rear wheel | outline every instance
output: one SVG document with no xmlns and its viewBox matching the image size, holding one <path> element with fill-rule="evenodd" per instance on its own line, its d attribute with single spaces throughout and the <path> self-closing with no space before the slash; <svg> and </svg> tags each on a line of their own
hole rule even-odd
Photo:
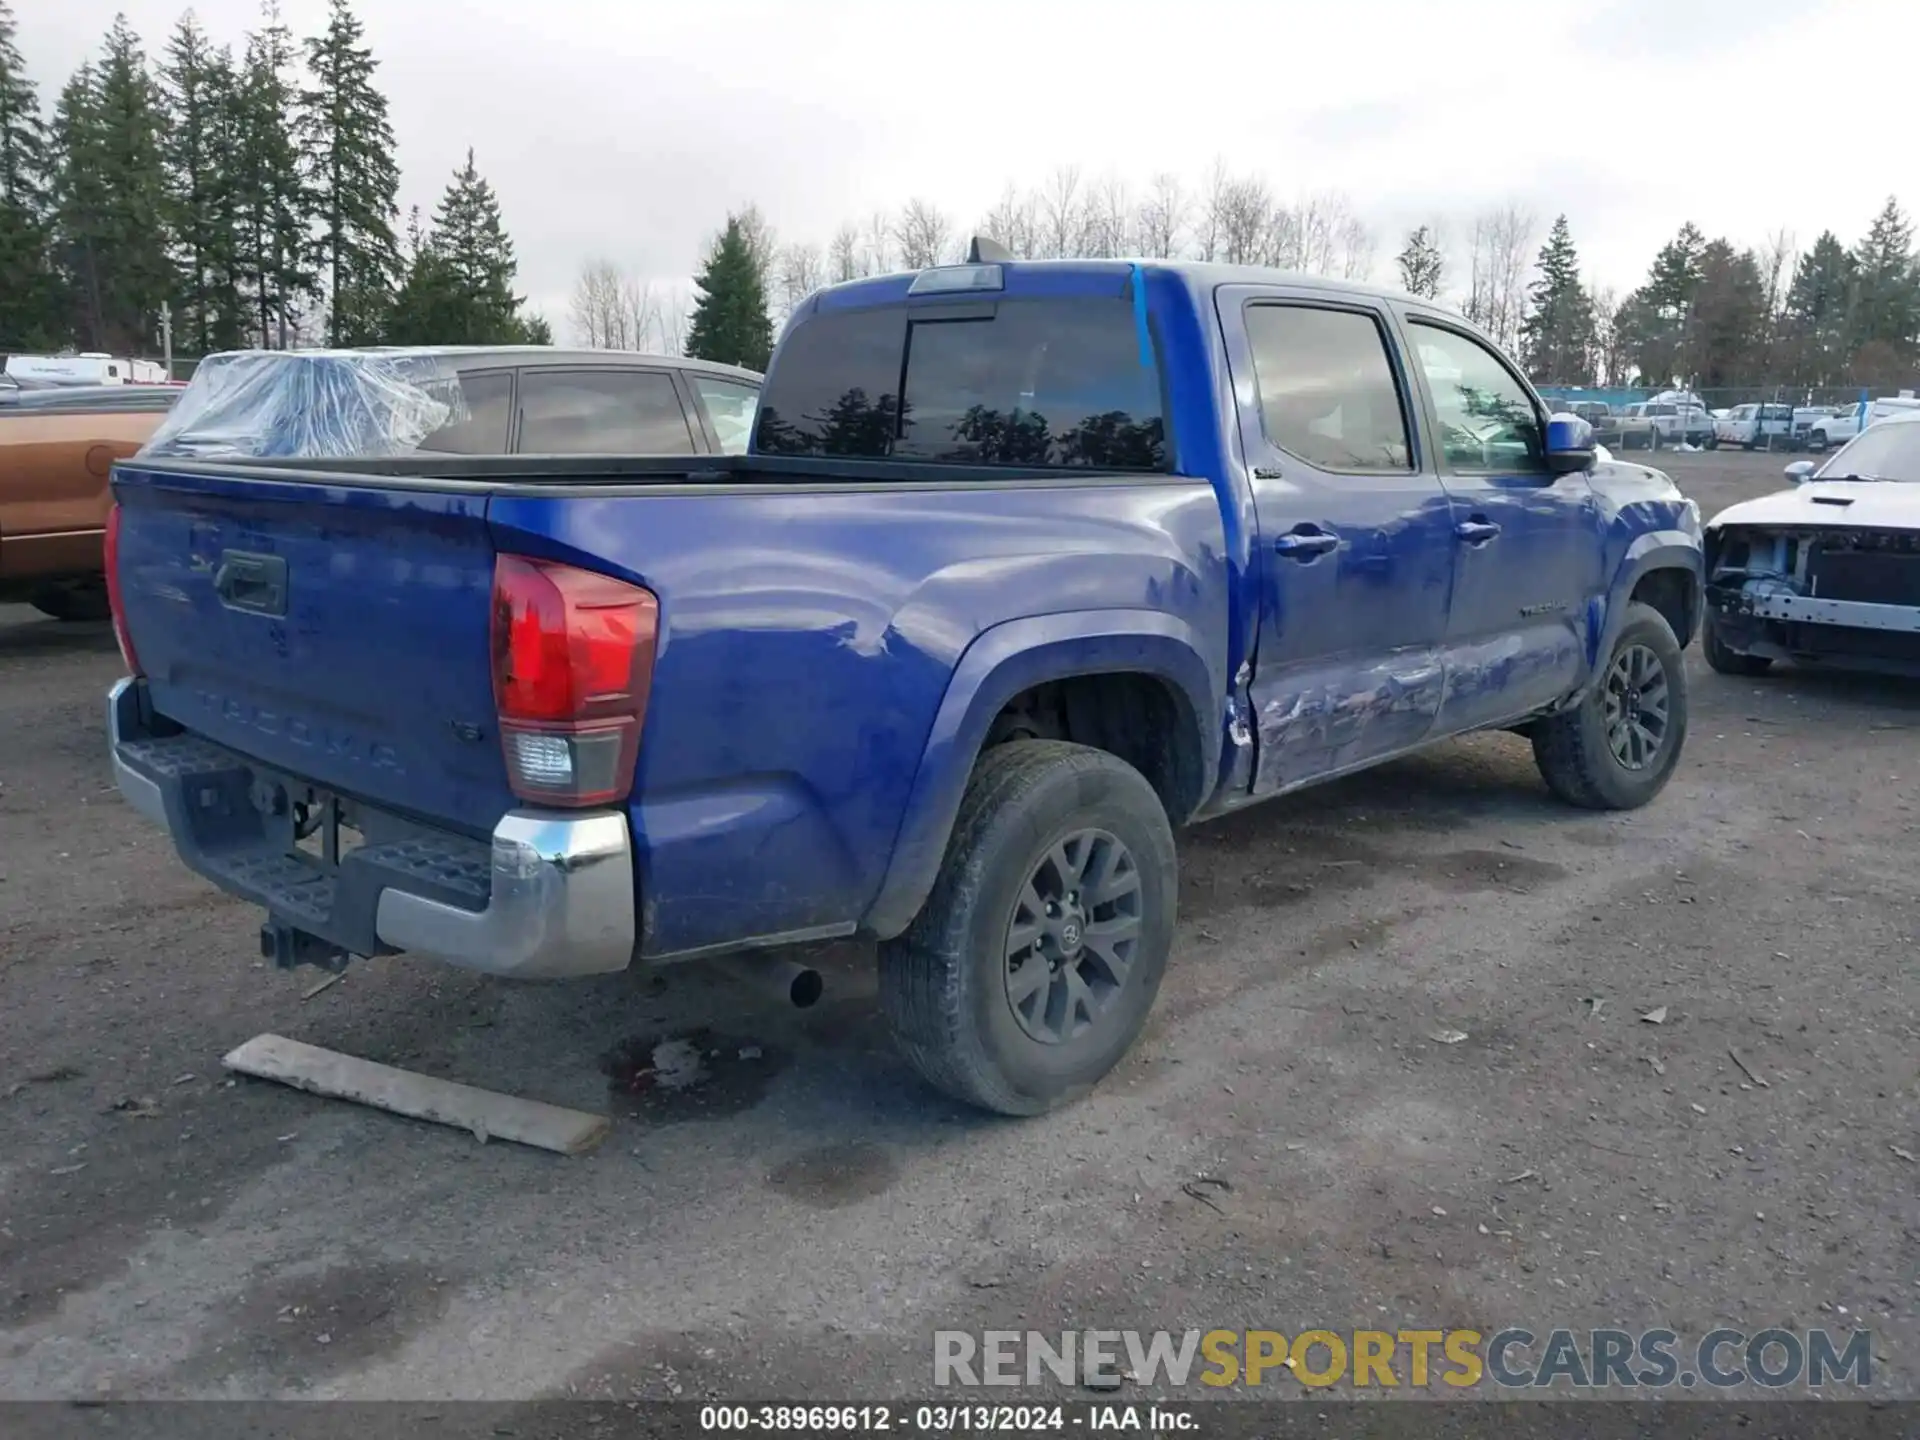
<svg viewBox="0 0 1920 1440">
<path fill-rule="evenodd" d="M 1576 708 L 1539 721 L 1532 737 L 1536 762 L 1551 791 L 1568 803 L 1591 809 L 1633 809 L 1649 803 L 1665 786 L 1680 758 L 1687 730 L 1688 700 L 1683 656 L 1672 629 L 1658 611 L 1643 603 L 1631 602 L 1625 623 L 1607 658 L 1599 682 Z"/>
<path fill-rule="evenodd" d="M 1649 431 L 1647 442 L 1647 448 L 1652 451 L 1658 451 L 1661 447 L 1661 435 L 1657 428 Z"/>
<path fill-rule="evenodd" d="M 1702 650 L 1710 668 L 1718 673 L 1731 676 L 1751 677 L 1766 674 L 1771 668 L 1774 661 L 1767 657 L 1748 654 L 1731 648 L 1720 636 L 1713 613 L 1710 609 L 1702 624 Z"/>
<path fill-rule="evenodd" d="M 981 1108 L 1019 1117 L 1038 1114 L 1086 1094 L 1123 1057 L 1138 1035 L 1157 994 L 1173 939 L 1178 866 L 1169 821 L 1158 797 L 1140 772 L 1106 752 L 1057 741 L 1033 740 L 993 746 L 977 762 L 933 893 L 907 932 L 880 948 L 880 991 L 883 1008 L 905 1057 L 937 1089 Z"/>
</svg>

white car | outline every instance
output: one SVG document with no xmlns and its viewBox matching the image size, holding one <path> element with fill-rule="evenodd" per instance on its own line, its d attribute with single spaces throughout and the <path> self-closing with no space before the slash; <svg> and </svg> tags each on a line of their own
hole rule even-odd
<svg viewBox="0 0 1920 1440">
<path fill-rule="evenodd" d="M 1889 416 L 1920 411 L 1920 399 L 1911 391 L 1902 391 L 1898 397 L 1888 397 L 1872 401 L 1865 406 L 1865 419 L 1863 425 L 1860 406 L 1838 409 L 1829 417 L 1815 421 L 1807 431 L 1806 447 L 1816 454 L 1851 439 L 1862 430 Z"/>
<path fill-rule="evenodd" d="M 1794 488 L 1735 505 L 1717 515 L 1705 527 L 1706 606 L 1702 640 L 1707 663 L 1722 674 L 1758 676 L 1780 660 L 1920 677 L 1920 406 L 1874 422 L 1819 467 L 1804 459 L 1786 467 Z"/>
</svg>

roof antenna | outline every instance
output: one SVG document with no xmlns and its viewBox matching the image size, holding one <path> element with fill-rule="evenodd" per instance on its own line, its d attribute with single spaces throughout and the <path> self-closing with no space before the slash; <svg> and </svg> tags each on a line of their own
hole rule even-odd
<svg viewBox="0 0 1920 1440">
<path fill-rule="evenodd" d="M 967 264 L 992 264 L 1013 262 L 1016 258 L 1008 248 L 990 237 L 977 235 L 971 238 L 967 256 Z"/>
</svg>

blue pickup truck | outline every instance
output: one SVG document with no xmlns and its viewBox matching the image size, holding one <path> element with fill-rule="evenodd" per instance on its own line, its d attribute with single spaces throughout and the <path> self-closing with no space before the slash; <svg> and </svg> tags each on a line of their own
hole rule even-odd
<svg viewBox="0 0 1920 1440">
<path fill-rule="evenodd" d="M 1127 1052 L 1154 1002 L 1174 935 L 1178 828 L 1475 730 L 1528 735 L 1549 791 L 1578 807 L 1637 808 L 1660 793 L 1681 755 L 1688 715 L 1683 655 L 1703 608 L 1699 512 L 1662 473 L 1609 460 L 1577 417 L 1550 416 L 1517 368 L 1478 332 L 1431 302 L 1330 281 L 1192 263 L 1015 262 L 978 243 L 971 262 L 818 291 L 789 320 L 766 378 L 748 454 L 728 456 L 404 456 L 308 462 L 132 458 L 116 467 L 109 559 L 113 613 L 129 673 L 109 697 L 112 765 L 125 798 L 168 831 L 188 866 L 266 911 L 262 949 L 285 964 L 410 952 L 506 977 L 568 977 L 857 935 L 878 940 L 882 1003 L 903 1052 L 933 1085 L 986 1109 L 1032 1115 L 1087 1091 Z"/>
</svg>

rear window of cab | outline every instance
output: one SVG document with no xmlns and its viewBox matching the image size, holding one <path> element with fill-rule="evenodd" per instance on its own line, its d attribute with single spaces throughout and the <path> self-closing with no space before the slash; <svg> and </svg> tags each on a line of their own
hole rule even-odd
<svg viewBox="0 0 1920 1440">
<path fill-rule="evenodd" d="M 1157 365 L 1145 362 L 1133 305 L 1126 299 L 1075 297 L 1001 299 L 982 304 L 877 307 L 819 312 L 799 323 L 785 341 L 762 394 L 756 423 L 755 450 L 768 455 L 827 456 L 995 466 L 1163 472 L 1167 469 L 1166 431 Z"/>
</svg>

